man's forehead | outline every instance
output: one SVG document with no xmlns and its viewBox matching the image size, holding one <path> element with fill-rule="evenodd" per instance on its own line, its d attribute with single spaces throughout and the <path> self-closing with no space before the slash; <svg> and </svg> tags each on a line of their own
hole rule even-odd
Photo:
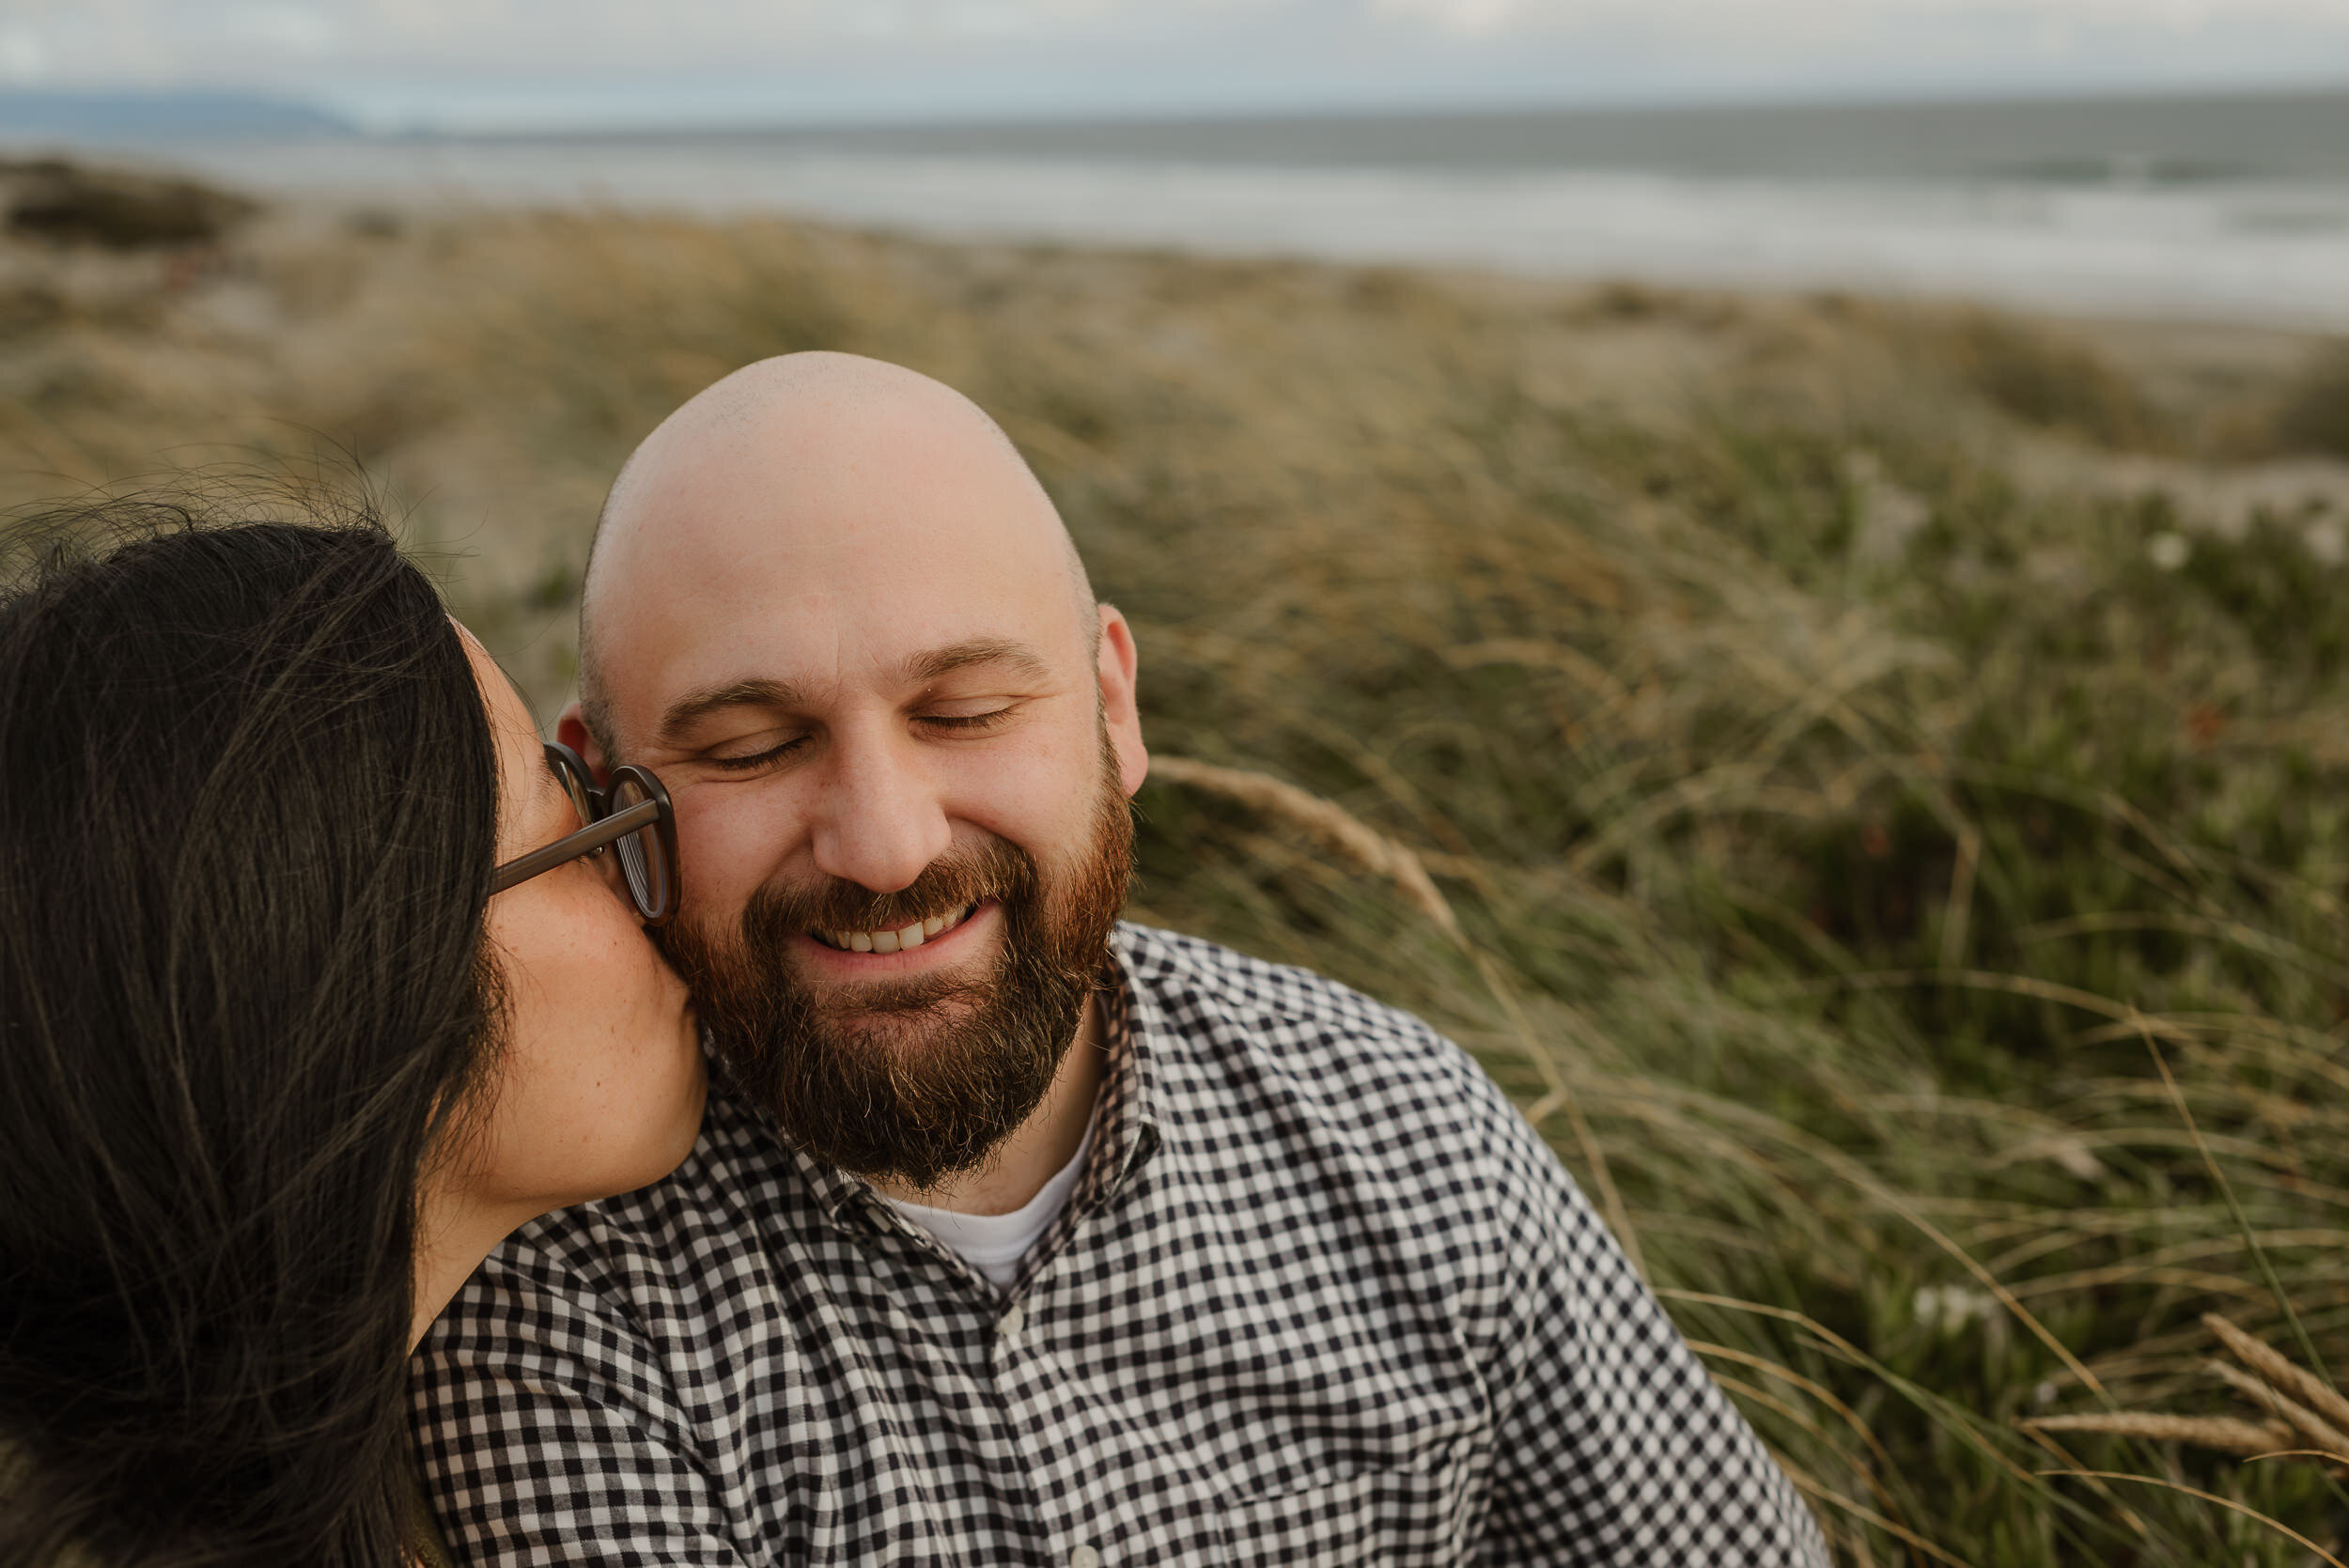
<svg viewBox="0 0 2349 1568">
<path fill-rule="evenodd" d="M 728 705 L 711 697 L 721 691 L 767 706 L 814 708 L 861 692 L 902 697 L 965 672 L 983 672 L 1032 686 L 1070 677 L 1090 644 L 1071 627 L 1066 594 L 1038 592 L 1034 581 L 975 586 L 946 577 L 868 579 L 860 582 L 797 583 L 769 593 L 753 574 L 736 573 L 709 585 L 702 603 L 674 598 L 610 620 L 600 659 L 613 719 L 620 731 L 643 736 L 677 729 L 694 705 L 706 711 Z"/>
<path fill-rule="evenodd" d="M 895 658 L 918 645 L 987 637 L 1047 641 L 1062 636 L 1074 613 L 1066 587 L 1069 570 L 1057 551 L 1009 548 L 1006 541 L 950 528 L 894 531 L 790 529 L 749 534 L 732 550 L 684 550 L 627 575 L 613 573 L 598 610 L 609 628 L 633 642 L 723 644 L 739 637 L 803 657 L 809 644 L 836 644 L 843 654 Z"/>
<path fill-rule="evenodd" d="M 731 579 L 755 578 L 766 591 L 786 591 L 799 582 L 850 591 L 903 592 L 943 570 L 981 584 L 998 579 L 1004 589 L 1047 569 L 1067 570 L 1066 534 L 1049 500 L 1022 468 L 929 448 L 893 461 L 841 454 L 821 467 L 785 458 L 691 466 L 671 462 L 646 474 L 598 569 L 597 598 L 651 598 Z"/>
</svg>

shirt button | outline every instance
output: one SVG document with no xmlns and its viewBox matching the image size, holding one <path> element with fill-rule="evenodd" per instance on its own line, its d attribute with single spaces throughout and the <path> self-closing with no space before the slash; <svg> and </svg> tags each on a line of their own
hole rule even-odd
<svg viewBox="0 0 2349 1568">
<path fill-rule="evenodd" d="M 1069 1559 L 1069 1568 L 1099 1568 L 1102 1560 L 1099 1551 L 1088 1545 L 1078 1545 L 1071 1553 Z"/>
<path fill-rule="evenodd" d="M 1006 1341 L 1016 1339 L 1024 1327 L 1024 1312 L 1019 1305 L 1014 1304 L 1000 1317 L 996 1326 L 999 1335 Z M 1090 1559 L 1077 1563 L 1077 1568 L 1086 1568 L 1087 1561 L 1097 1566 L 1098 1560 L 1097 1555 Z M 1081 1552 L 1090 1548 L 1081 1548 Z"/>
</svg>

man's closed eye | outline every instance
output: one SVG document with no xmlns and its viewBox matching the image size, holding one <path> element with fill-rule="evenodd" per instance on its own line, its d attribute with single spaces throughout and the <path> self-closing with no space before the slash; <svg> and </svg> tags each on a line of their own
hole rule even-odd
<svg viewBox="0 0 2349 1568">
<path fill-rule="evenodd" d="M 779 743 L 750 753 L 724 756 L 709 755 L 703 759 L 711 767 L 724 771 L 752 772 L 778 764 L 805 746 L 806 736 L 796 736 Z"/>
</svg>

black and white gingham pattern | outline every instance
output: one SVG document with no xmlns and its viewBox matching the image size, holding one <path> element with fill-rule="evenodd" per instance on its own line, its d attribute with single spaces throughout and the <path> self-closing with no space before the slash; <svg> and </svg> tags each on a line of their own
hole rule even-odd
<svg viewBox="0 0 2349 1568">
<path fill-rule="evenodd" d="M 646 1191 L 547 1216 L 493 1254 L 423 1343 L 414 1369 L 413 1432 L 443 1521 L 474 1564 L 1191 1564 L 1824 1565 L 1819 1532 L 1786 1480 L 1706 1376 L 1553 1157 L 1470 1059 L 1422 1023 L 1320 978 L 1165 933 L 1126 925 L 1117 939 L 1127 986 L 1095 1150 L 1069 1205 L 1003 1293 L 849 1179 L 802 1159 L 745 1107 L 715 1093 L 700 1142 L 677 1173 Z"/>
</svg>

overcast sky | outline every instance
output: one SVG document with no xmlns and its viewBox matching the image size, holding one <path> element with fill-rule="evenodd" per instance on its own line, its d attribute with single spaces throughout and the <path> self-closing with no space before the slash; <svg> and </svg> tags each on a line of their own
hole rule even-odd
<svg viewBox="0 0 2349 1568">
<path fill-rule="evenodd" d="M 680 120 L 1046 116 L 1311 108 L 1663 101 L 2349 83 L 2349 0 L 0 0 L 0 85 L 251 88 L 317 101 L 378 123 L 471 126 Z"/>
</svg>

